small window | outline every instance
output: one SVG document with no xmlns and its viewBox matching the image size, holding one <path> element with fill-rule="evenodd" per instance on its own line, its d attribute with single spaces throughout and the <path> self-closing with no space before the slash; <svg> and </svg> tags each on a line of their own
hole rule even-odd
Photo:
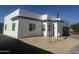
<svg viewBox="0 0 79 59">
<path fill-rule="evenodd" d="M 35 30 L 35 24 L 29 24 L 29 31 L 31 31 Z"/>
<path fill-rule="evenodd" d="M 7 24 L 5 24 L 5 30 L 7 30 Z"/>
<path fill-rule="evenodd" d="M 15 23 L 13 23 L 12 26 L 12 31 L 15 31 Z"/>
</svg>

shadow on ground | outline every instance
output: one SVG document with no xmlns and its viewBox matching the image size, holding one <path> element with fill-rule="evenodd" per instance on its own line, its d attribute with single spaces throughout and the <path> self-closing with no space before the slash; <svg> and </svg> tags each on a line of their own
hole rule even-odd
<svg viewBox="0 0 79 59">
<path fill-rule="evenodd" d="M 51 54 L 51 52 L 46 51 L 39 48 L 33 46 L 25 43 L 19 40 L 20 39 L 15 39 L 4 35 L 0 35 L 0 53 L 3 54 L 7 54 L 5 53 L 10 54 Z M 52 52 L 52 54 L 53 54 L 53 53 Z"/>
</svg>

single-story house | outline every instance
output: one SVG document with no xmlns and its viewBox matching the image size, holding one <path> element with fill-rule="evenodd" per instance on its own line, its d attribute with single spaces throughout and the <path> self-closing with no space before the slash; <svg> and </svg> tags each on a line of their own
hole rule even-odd
<svg viewBox="0 0 79 59">
<path fill-rule="evenodd" d="M 5 15 L 4 22 L 4 27 L 3 34 L 6 35 L 10 36 L 11 37 L 19 39 L 20 38 L 25 37 L 36 36 L 40 36 L 49 37 L 47 36 L 57 37 L 65 35 L 68 35 L 69 31 L 68 33 L 69 25 L 69 23 L 65 21 L 60 18 L 54 17 L 56 16 L 51 16 L 47 14 L 41 15 L 27 11 L 22 10 L 18 9 L 8 15 L 6 17 Z"/>
</svg>

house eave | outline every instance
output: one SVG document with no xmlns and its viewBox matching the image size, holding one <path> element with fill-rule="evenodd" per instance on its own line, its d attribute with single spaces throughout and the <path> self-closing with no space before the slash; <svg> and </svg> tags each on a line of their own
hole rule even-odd
<svg viewBox="0 0 79 59">
<path fill-rule="evenodd" d="M 18 18 L 27 19 L 37 21 L 42 21 L 42 20 L 29 17 L 20 16 L 16 16 L 16 17 L 11 18 L 11 20 L 17 20 Z"/>
<path fill-rule="evenodd" d="M 20 16 L 16 16 L 16 17 L 11 18 L 11 20 L 17 20 L 19 18 L 27 19 L 37 21 L 48 22 L 65 22 L 62 20 L 42 20 L 29 17 Z"/>
</svg>

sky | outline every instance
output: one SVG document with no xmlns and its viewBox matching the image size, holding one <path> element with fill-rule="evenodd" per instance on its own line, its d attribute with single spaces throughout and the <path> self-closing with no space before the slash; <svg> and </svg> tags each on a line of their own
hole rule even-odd
<svg viewBox="0 0 79 59">
<path fill-rule="evenodd" d="M 29 11 L 39 14 L 47 14 L 53 16 L 57 16 L 57 12 L 59 12 L 59 17 L 63 19 L 64 20 L 69 21 L 70 24 L 73 24 L 79 22 L 79 5 L 0 5 L 0 22 L 3 22 L 4 21 L 4 17 L 17 9 L 20 9 Z"/>
</svg>

